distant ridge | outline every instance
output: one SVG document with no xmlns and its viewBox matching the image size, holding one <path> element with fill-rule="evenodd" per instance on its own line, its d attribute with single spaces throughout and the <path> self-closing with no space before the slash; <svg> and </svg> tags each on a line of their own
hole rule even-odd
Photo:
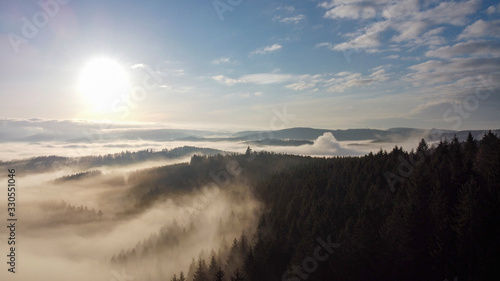
<svg viewBox="0 0 500 281">
<path fill-rule="evenodd" d="M 258 140 L 269 139 L 292 140 L 314 140 L 325 133 L 330 132 L 338 141 L 354 141 L 371 140 L 377 142 L 395 142 L 410 138 L 423 138 L 430 141 L 445 139 L 451 140 L 456 135 L 461 141 L 465 140 L 470 131 L 476 139 L 480 139 L 489 130 L 468 130 L 458 131 L 438 129 L 399 128 L 391 128 L 386 130 L 372 129 L 339 129 L 335 130 L 327 129 L 319 129 L 303 127 L 298 127 L 272 131 L 244 131 L 233 134 L 234 139 L 243 140 Z M 500 134 L 500 129 L 492 130 L 493 133 Z"/>
</svg>

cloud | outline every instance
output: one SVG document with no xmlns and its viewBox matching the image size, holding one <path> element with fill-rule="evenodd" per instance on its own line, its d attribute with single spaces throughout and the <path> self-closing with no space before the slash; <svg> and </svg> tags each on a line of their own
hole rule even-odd
<svg viewBox="0 0 500 281">
<path fill-rule="evenodd" d="M 315 46 L 316 48 L 325 47 L 331 50 L 334 50 L 334 45 L 332 43 L 326 42 L 321 42 L 323 43 L 319 43 Z"/>
<path fill-rule="evenodd" d="M 346 148 L 341 142 L 337 141 L 331 132 L 326 132 L 320 136 L 311 144 L 307 144 L 299 146 L 293 147 L 276 147 L 270 146 L 262 147 L 263 150 L 269 150 L 283 153 L 287 153 L 303 155 L 318 156 L 347 156 L 345 155 L 354 156 L 358 156 L 366 153 L 352 149 Z"/>
<path fill-rule="evenodd" d="M 240 78 L 241 80 L 249 83 L 260 84 L 274 84 L 283 83 L 292 79 L 293 75 L 289 74 L 271 73 L 256 73 L 258 74 L 253 74 L 245 75 Z"/>
<path fill-rule="evenodd" d="M 428 5 L 422 2 L 412 0 L 398 1 L 383 0 L 375 1 L 355 1 L 340 0 L 320 3 L 319 6 L 327 10 L 323 17 L 338 20 L 358 20 L 359 28 L 354 32 L 342 35 L 348 39 L 344 42 L 336 44 L 333 47 L 324 43 L 320 45 L 336 51 L 343 51 L 349 49 L 364 50 L 368 52 L 381 52 L 382 40 L 387 38 L 396 43 L 404 43 L 403 47 L 412 48 L 423 45 L 435 46 L 444 44 L 446 40 L 438 34 L 445 29 L 441 25 L 445 24 L 457 26 L 462 26 L 467 24 L 469 16 L 477 11 L 480 7 L 480 0 L 463 1 L 459 2 L 451 1 L 443 2 L 436 6 Z M 382 36 L 383 33 L 395 32 L 392 37 Z"/>
<path fill-rule="evenodd" d="M 433 85 L 452 82 L 471 76 L 477 76 L 483 74 L 488 74 L 500 71 L 500 58 L 455 58 L 449 61 L 445 61 L 431 60 L 409 67 L 412 72 L 405 76 L 405 80 L 412 82 L 415 86 L 428 85 Z"/>
<path fill-rule="evenodd" d="M 276 51 L 281 49 L 282 47 L 282 45 L 278 44 L 274 44 L 272 45 L 257 49 L 256 50 L 251 52 L 251 55 L 259 54 L 260 55 L 268 54 Z"/>
<path fill-rule="evenodd" d="M 388 56 L 382 58 L 384 59 L 398 59 L 401 57 L 398 55 L 390 55 Z"/>
<path fill-rule="evenodd" d="M 447 46 L 426 52 L 427 57 L 447 58 L 458 57 L 500 57 L 500 42 L 488 41 L 469 41 L 467 42 L 458 43 L 452 46 Z"/>
<path fill-rule="evenodd" d="M 500 4 L 495 5 L 497 6 L 491 5 L 493 6 L 488 7 L 486 11 L 488 15 L 492 15 L 496 13 L 499 13 L 500 11 Z"/>
<path fill-rule="evenodd" d="M 334 45 L 333 50 L 341 51 L 349 49 L 364 49 L 369 52 L 377 52 L 379 46 L 381 46 L 379 39 L 380 34 L 388 28 L 389 22 L 387 21 L 380 21 L 369 25 L 355 33 L 346 35 L 347 37 L 351 37 L 351 39 L 345 42 L 338 44 Z"/>
<path fill-rule="evenodd" d="M 488 97 L 488 104 L 498 106 L 498 97 L 496 94 L 500 89 L 500 82 L 497 81 L 500 74 L 500 57 L 491 58 L 483 57 L 457 57 L 452 58 L 447 61 L 431 60 L 409 67 L 411 72 L 404 76 L 402 80 L 412 83 L 414 87 L 418 88 L 424 99 L 461 103 L 466 96 L 479 94 L 479 95 Z"/>
<path fill-rule="evenodd" d="M 327 132 L 321 136 L 316 139 L 312 145 L 306 145 L 305 151 L 309 150 L 309 155 L 361 155 L 361 153 L 351 149 L 344 148 L 336 139 L 331 132 Z"/>
<path fill-rule="evenodd" d="M 318 91 L 322 89 L 328 92 L 343 92 L 348 89 L 355 87 L 360 87 L 388 81 L 391 75 L 385 70 L 392 65 L 383 65 L 370 69 L 369 74 L 355 73 L 344 71 L 334 74 L 330 73 L 316 74 L 315 75 L 307 74 L 300 75 L 281 73 L 260 73 L 244 75 L 238 78 L 230 78 L 223 75 L 212 76 L 213 79 L 229 86 L 241 83 L 248 83 L 260 85 L 279 84 L 289 83 L 283 87 L 296 91 Z"/>
<path fill-rule="evenodd" d="M 347 71 L 343 71 L 338 73 L 335 75 L 341 77 L 350 75 L 351 73 Z"/>
<path fill-rule="evenodd" d="M 470 0 L 468 1 L 463 1 L 459 2 L 451 1 L 442 2 L 437 6 L 431 9 L 420 12 L 415 15 L 415 19 L 423 21 L 429 21 L 435 24 L 448 24 L 457 26 L 461 26 L 465 25 L 468 21 L 468 16 L 475 13 L 479 9 L 481 5 L 481 0 Z"/>
<path fill-rule="evenodd" d="M 374 68 L 372 73 L 368 75 L 363 75 L 360 73 L 340 72 L 326 82 L 328 92 L 343 92 L 351 88 L 356 87 L 365 86 L 386 81 L 389 79 L 389 75 L 385 72 L 384 66 L 380 66 L 382 67 Z"/>
<path fill-rule="evenodd" d="M 280 6 L 275 9 L 278 11 L 284 11 L 288 13 L 291 13 L 295 11 L 295 8 L 292 6 Z"/>
<path fill-rule="evenodd" d="M 273 10 L 277 13 L 276 14 L 272 19 L 273 21 L 288 24 L 297 24 L 304 20 L 305 20 L 306 16 L 303 14 L 299 14 L 295 13 L 296 9 L 292 6 L 280 6 Z"/>
<path fill-rule="evenodd" d="M 214 80 L 227 85 L 230 86 L 237 84 L 249 83 L 262 85 L 271 84 L 277 84 L 286 82 L 292 79 L 294 76 L 290 74 L 268 73 L 257 73 L 253 74 L 244 75 L 239 78 L 231 78 L 224 75 L 218 75 L 210 77 Z"/>
<path fill-rule="evenodd" d="M 366 19 L 374 18 L 376 14 L 376 10 L 373 6 L 369 6 L 353 4 L 343 4 L 334 7 L 326 12 L 324 16 L 326 18 L 336 19 L 338 18 L 357 19 L 361 18 Z"/>
<path fill-rule="evenodd" d="M 491 37 L 500 38 L 500 20 L 489 21 L 485 21 L 480 19 L 465 28 L 461 34 L 456 38 L 459 39 L 477 38 L 486 37 Z"/>
<path fill-rule="evenodd" d="M 281 23 L 290 24 L 297 24 L 304 20 L 305 19 L 305 15 L 301 14 L 293 16 L 287 17 L 286 17 L 279 16 L 277 15 L 273 17 L 273 21 L 277 21 Z"/>
<path fill-rule="evenodd" d="M 317 85 L 314 83 L 301 82 L 297 82 L 284 86 L 287 88 L 292 89 L 297 91 L 311 89 L 309 88 L 313 88 Z"/>
<path fill-rule="evenodd" d="M 222 57 L 215 59 L 210 63 L 215 64 L 233 64 L 238 62 L 235 60 L 233 60 L 227 57 Z"/>
<path fill-rule="evenodd" d="M 145 68 L 147 65 L 142 63 L 138 63 L 138 64 L 131 65 L 130 67 L 133 69 L 141 68 Z"/>
<path fill-rule="evenodd" d="M 230 78 L 224 75 L 215 75 L 217 76 L 212 76 L 211 78 L 216 81 L 230 86 L 235 84 L 242 83 L 246 83 L 246 81 L 241 79 L 236 79 Z"/>
</svg>

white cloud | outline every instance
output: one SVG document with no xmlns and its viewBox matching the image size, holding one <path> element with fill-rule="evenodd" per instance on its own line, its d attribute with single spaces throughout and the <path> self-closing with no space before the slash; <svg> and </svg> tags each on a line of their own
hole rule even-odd
<svg viewBox="0 0 500 281">
<path fill-rule="evenodd" d="M 232 78 L 222 75 L 210 77 L 214 80 L 229 86 L 237 84 L 248 83 L 260 85 L 279 84 L 285 84 L 284 87 L 295 91 L 302 91 L 315 92 L 322 89 L 329 92 L 343 92 L 349 88 L 371 85 L 389 80 L 390 74 L 385 70 L 392 65 L 385 65 L 372 68 L 368 74 L 354 73 L 344 71 L 333 74 L 331 73 L 318 74 L 314 75 L 308 74 L 299 75 L 279 73 L 259 73 L 244 75 L 238 78 Z"/>
<path fill-rule="evenodd" d="M 347 76 L 351 74 L 352 73 L 347 71 L 343 71 L 338 73 L 337 72 L 336 76 L 341 76 L 339 77 Z"/>
<path fill-rule="evenodd" d="M 393 37 L 392 40 L 393 41 L 400 43 L 401 42 L 412 40 L 416 38 L 426 30 L 428 26 L 428 22 L 416 21 L 409 21 L 407 22 L 401 23 L 397 28 L 398 32 L 399 31 L 398 35 Z"/>
<path fill-rule="evenodd" d="M 340 51 L 350 49 L 364 49 L 370 52 L 376 52 L 378 48 L 381 44 L 378 38 L 380 33 L 385 30 L 387 22 L 378 22 L 369 26 L 363 31 L 361 35 L 349 34 L 354 38 L 342 43 L 334 45 L 333 50 L 338 50 Z"/>
<path fill-rule="evenodd" d="M 320 136 L 311 144 L 307 144 L 295 147 L 291 146 L 287 147 L 267 146 L 262 149 L 285 153 L 315 156 L 340 156 L 347 155 L 356 156 L 366 154 L 363 152 L 352 149 L 346 148 L 345 145 L 340 142 L 335 138 L 331 132 L 326 132 Z"/>
<path fill-rule="evenodd" d="M 500 4 L 498 4 L 495 6 L 493 5 L 487 8 L 487 14 L 492 15 L 496 13 L 499 13 L 500 11 Z"/>
<path fill-rule="evenodd" d="M 372 73 L 368 75 L 363 75 L 359 73 L 342 72 L 338 73 L 332 78 L 326 81 L 328 92 L 343 92 L 348 89 L 355 87 L 365 86 L 386 81 L 389 79 L 389 74 L 385 70 L 385 66 L 379 66 L 381 67 L 374 68 Z"/>
<path fill-rule="evenodd" d="M 463 1 L 459 2 L 451 1 L 442 2 L 437 6 L 431 9 L 424 11 L 420 12 L 416 14 L 415 19 L 423 21 L 429 21 L 436 24 L 449 24 L 458 26 L 462 26 L 466 24 L 468 20 L 468 16 L 475 13 L 480 7 L 481 1 L 479 0 L 471 0 L 467 1 Z"/>
<path fill-rule="evenodd" d="M 421 91 L 424 95 L 434 99 L 437 97 L 450 100 L 461 98 L 466 95 L 475 94 L 476 90 L 486 89 L 491 92 L 500 90 L 500 83 L 496 80 L 500 72 L 500 58 L 481 58 L 473 57 L 471 58 L 452 58 L 448 61 L 431 60 L 409 67 L 411 72 L 403 77 L 403 80 L 411 83 Z"/>
<path fill-rule="evenodd" d="M 469 41 L 467 42 L 458 43 L 452 46 L 447 46 L 443 47 L 433 50 L 427 52 L 425 56 L 429 57 L 445 58 L 460 57 L 500 57 L 500 43 L 491 41 Z"/>
<path fill-rule="evenodd" d="M 325 13 L 324 17 L 334 19 L 340 18 L 355 19 L 363 18 L 366 19 L 375 17 L 375 8 L 371 7 L 363 7 L 359 5 L 354 5 L 340 5 L 333 8 L 329 10 Z"/>
<path fill-rule="evenodd" d="M 398 55 L 390 55 L 388 56 L 382 58 L 384 59 L 398 59 L 401 57 Z"/>
<path fill-rule="evenodd" d="M 251 51 L 251 55 L 258 54 L 262 55 L 277 51 L 278 49 L 279 51 L 282 47 L 282 45 L 278 44 L 273 44 L 273 45 L 260 48 L 252 52 Z"/>
<path fill-rule="evenodd" d="M 240 79 L 244 81 L 249 83 L 260 84 L 272 84 L 283 83 L 291 80 L 294 77 L 290 74 L 268 73 L 258 73 L 256 74 L 251 74 L 242 76 Z"/>
<path fill-rule="evenodd" d="M 415 48 L 422 45 L 438 46 L 447 43 L 445 39 L 439 35 L 445 28 L 439 25 L 445 24 L 459 26 L 467 24 L 469 16 L 477 11 L 480 7 L 480 0 L 440 2 L 437 6 L 427 5 L 416 0 L 394 1 L 387 0 L 369 1 L 358 1 L 336 0 L 319 4 L 319 6 L 327 10 L 323 16 L 327 18 L 342 20 L 342 19 L 357 20 L 360 27 L 356 32 L 343 35 L 349 39 L 332 47 L 325 44 L 319 46 L 327 47 L 333 50 L 342 51 L 349 49 L 364 50 L 368 52 L 379 52 L 382 45 L 382 33 L 394 30 L 396 34 L 392 36 L 391 41 L 402 44 L 405 48 Z"/>
<path fill-rule="evenodd" d="M 212 79 L 219 82 L 230 86 L 236 84 L 241 83 L 245 83 L 246 81 L 240 79 L 236 79 L 230 78 L 224 75 L 218 75 L 210 77 L 212 78 Z"/>
<path fill-rule="evenodd" d="M 147 65 L 142 63 L 138 63 L 138 64 L 131 65 L 130 67 L 133 69 L 141 68 L 145 68 Z"/>
<path fill-rule="evenodd" d="M 326 42 L 322 42 L 324 43 L 319 43 L 314 47 L 318 48 L 321 47 L 325 47 L 331 50 L 334 50 L 334 45 L 332 43 Z"/>
<path fill-rule="evenodd" d="M 272 19 L 281 23 L 290 24 L 297 24 L 304 20 L 305 19 L 305 15 L 301 14 L 297 15 L 288 17 L 283 17 L 277 15 Z"/>
<path fill-rule="evenodd" d="M 227 57 L 221 57 L 216 59 L 215 59 L 210 63 L 215 64 L 233 64 L 237 62 L 237 61 L 231 59 Z"/>
<path fill-rule="evenodd" d="M 277 7 L 276 10 L 279 11 L 284 11 L 290 13 L 294 12 L 295 10 L 296 9 L 292 6 L 279 6 L 281 7 Z"/>
<path fill-rule="evenodd" d="M 286 88 L 298 91 L 310 89 L 315 87 L 317 85 L 314 83 L 301 82 L 297 82 L 285 86 Z"/>
<path fill-rule="evenodd" d="M 485 21 L 480 19 L 465 28 L 462 33 L 458 37 L 458 39 L 476 38 L 485 37 L 493 37 L 500 38 L 500 20 L 489 21 Z"/>
<path fill-rule="evenodd" d="M 290 74 L 268 73 L 258 73 L 254 74 L 250 74 L 242 76 L 236 79 L 228 77 L 224 75 L 220 75 L 212 76 L 211 78 L 216 81 L 230 86 L 237 84 L 245 83 L 249 83 L 262 85 L 269 84 L 277 84 L 286 82 L 291 80 L 294 76 Z"/>
</svg>

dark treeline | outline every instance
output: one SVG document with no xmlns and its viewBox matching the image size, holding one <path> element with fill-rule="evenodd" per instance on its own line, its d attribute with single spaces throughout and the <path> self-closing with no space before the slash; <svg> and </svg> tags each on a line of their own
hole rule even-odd
<svg viewBox="0 0 500 281">
<path fill-rule="evenodd" d="M 241 174 L 259 177 L 249 182 L 258 198 L 265 203 L 266 210 L 261 217 L 256 234 L 248 240 L 235 240 L 231 247 L 236 254 L 220 257 L 213 255 L 218 271 L 210 267 L 212 257 L 194 259 L 186 278 L 190 281 L 221 280 L 397 280 L 498 280 L 500 274 L 500 139 L 490 131 L 478 142 L 470 135 L 466 142 L 459 142 L 457 137 L 450 141 L 443 140 L 430 149 L 423 139 L 416 151 L 407 152 L 397 146 L 390 152 L 382 151 L 362 157 L 349 157 L 312 160 L 268 176 L 274 159 L 281 156 L 257 154 L 258 161 L 243 167 Z M 213 157 L 203 157 L 193 162 L 215 161 Z M 179 280 L 178 273 L 170 280 Z"/>
<path fill-rule="evenodd" d="M 192 155 L 195 153 L 205 155 L 216 155 L 224 152 L 216 149 L 186 146 L 170 149 L 163 149 L 160 151 L 156 151 L 149 149 L 133 152 L 129 151 L 125 151 L 118 153 L 102 155 L 94 155 L 78 157 L 46 156 L 35 157 L 27 159 L 0 162 L 0 167 L 17 167 L 15 168 L 21 170 L 26 174 L 43 173 L 57 170 L 63 167 L 78 169 L 90 169 L 94 167 L 109 166 L 116 166 L 133 164 L 148 161 L 159 161 L 179 158 Z"/>
<path fill-rule="evenodd" d="M 55 179 L 55 182 L 58 183 L 63 183 L 69 181 L 76 181 L 89 178 L 100 176 L 102 175 L 102 172 L 99 170 L 92 170 L 90 171 L 82 172 L 70 175 L 68 175 Z"/>
<path fill-rule="evenodd" d="M 196 153 L 210 155 L 214 155 L 222 153 L 220 150 L 208 148 L 202 148 L 187 146 L 170 149 L 163 149 L 160 151 L 155 151 L 151 149 L 143 150 L 135 152 L 127 151 L 119 153 L 103 155 L 81 157 L 78 159 L 79 165 L 86 167 L 101 166 L 126 165 L 147 161 L 156 161 L 168 159 L 173 159 L 191 155 L 191 154 Z"/>
<path fill-rule="evenodd" d="M 191 243 L 203 230 L 199 223 L 192 223 L 186 227 L 180 227 L 174 220 L 174 222 L 161 228 L 158 233 L 153 233 L 146 239 L 137 243 L 135 247 L 122 251 L 111 258 L 111 263 L 115 265 L 124 266 L 130 269 L 139 266 L 146 268 L 153 262 L 171 263 L 181 253 L 185 250 L 186 243 Z M 193 257 L 190 267 L 186 272 L 180 270 L 179 275 L 180 280 L 184 275 L 185 280 L 193 280 L 197 275 L 198 281 L 203 276 L 211 280 L 217 271 L 237 273 L 243 277 L 241 268 L 250 248 L 249 241 L 246 235 L 242 234 L 239 239 L 234 239 L 231 244 L 227 242 L 225 234 L 230 230 L 230 226 L 241 218 L 241 214 L 237 215 L 233 213 L 229 216 L 229 220 L 225 221 L 213 222 L 217 225 L 218 241 L 217 243 L 221 245 L 217 252 L 213 249 L 209 252 L 201 251 L 196 260 Z M 146 276 L 151 275 L 151 271 L 143 274 Z M 135 269 L 136 274 L 142 273 Z M 178 280 L 176 275 L 175 279 Z"/>
<path fill-rule="evenodd" d="M 50 219 L 50 223 L 53 224 L 63 223 L 68 224 L 74 224 L 94 222 L 105 218 L 104 213 L 100 210 L 96 210 L 83 205 L 77 206 L 62 201 L 57 203 L 47 202 L 41 205 L 41 209 Z"/>
<path fill-rule="evenodd" d="M 135 211 L 139 211 L 144 210 L 144 207 L 162 198 L 170 196 L 174 193 L 181 193 L 197 191 L 202 187 L 209 185 L 215 185 L 224 188 L 230 185 L 240 184 L 247 185 L 252 185 L 267 178 L 273 174 L 286 168 L 313 161 L 313 158 L 309 157 L 281 154 L 266 152 L 253 153 L 249 149 L 246 154 L 228 154 L 224 155 L 218 154 L 214 156 L 198 155 L 192 156 L 189 164 L 184 163 L 139 170 L 130 174 L 128 178 L 128 184 L 133 187 L 128 191 L 127 200 L 139 200 L 137 206 L 133 206 Z"/>
</svg>

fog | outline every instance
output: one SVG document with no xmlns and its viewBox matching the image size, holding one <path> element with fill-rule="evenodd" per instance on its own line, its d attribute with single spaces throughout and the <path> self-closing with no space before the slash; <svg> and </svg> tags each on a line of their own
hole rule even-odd
<svg viewBox="0 0 500 281">
<path fill-rule="evenodd" d="M 253 196 L 249 188 L 240 181 L 231 180 L 228 186 L 221 188 L 214 182 L 190 188 L 181 188 L 155 195 L 155 182 L 129 183 L 130 174 L 148 176 L 150 168 L 183 163 L 187 166 L 193 153 L 187 153 L 176 158 L 159 160 L 138 160 L 119 165 L 95 164 L 84 170 L 78 165 L 59 165 L 46 170 L 30 172 L 19 169 L 17 173 L 17 209 L 16 274 L 13 280 L 133 280 L 170 280 L 171 276 L 182 271 L 187 276 L 193 258 L 209 259 L 214 253 L 223 261 L 232 241 L 244 235 L 250 239 L 254 233 L 263 206 Z M 54 140 L 34 142 L 7 142 L 1 148 L 3 166 L 8 167 L 7 160 L 50 155 L 75 157 L 75 163 L 79 163 L 78 157 L 144 150 L 158 151 L 186 146 L 218 149 L 225 152 L 244 153 L 249 145 L 255 151 L 270 151 L 278 153 L 323 157 L 344 156 L 360 156 L 383 149 L 389 151 L 397 144 L 407 150 L 414 149 L 422 138 L 421 134 L 406 135 L 396 139 L 380 140 L 338 141 L 332 132 L 326 132 L 308 144 L 298 145 L 271 145 L 265 140 L 257 144 L 242 140 L 157 141 L 102 139 L 96 142 L 71 143 Z M 86 177 L 64 177 L 97 169 L 100 173 Z M 13 277 L 4 269 L 0 274 L 0 280 Z M 2 227 L 0 233 L 3 238 L 8 237 L 7 228 Z M 2 253 L 8 253 L 7 242 L 0 246 Z M 428 142 L 429 146 L 440 138 Z M 6 201 L 4 192 L 1 200 Z"/>
<path fill-rule="evenodd" d="M 429 142 L 434 142 L 444 138 L 451 139 L 455 133 L 462 142 L 470 131 L 429 130 L 402 128 L 391 129 L 384 131 L 378 131 L 384 135 L 357 135 L 359 140 L 346 140 L 334 134 L 320 136 L 314 140 L 304 136 L 300 137 L 300 128 L 296 128 L 295 136 L 314 142 L 314 145 L 290 146 L 273 146 L 271 141 L 259 139 L 254 139 L 246 141 L 242 140 L 243 133 L 215 130 L 207 131 L 176 128 L 154 123 L 148 124 L 96 122 L 75 120 L 15 119 L 0 119 L 0 125 L 2 129 L 0 136 L 0 153 L 2 161 L 39 156 L 55 155 L 67 157 L 77 157 L 118 153 L 126 150 L 133 151 L 151 149 L 156 151 L 184 146 L 191 146 L 213 148 L 233 152 L 244 152 L 248 144 L 258 151 L 263 150 L 285 153 L 324 156 L 343 155 L 355 156 L 377 151 L 381 148 L 390 150 L 397 144 L 406 149 L 412 149 L 423 137 Z M 251 138 L 284 134 L 281 130 L 271 135 L 268 130 L 259 134 L 255 132 L 247 132 Z M 480 139 L 486 131 L 482 130 L 471 131 L 475 139 Z M 254 144 L 251 140 L 260 140 L 260 144 Z M 345 140 L 339 142 L 336 138 Z"/>
<path fill-rule="evenodd" d="M 13 280 L 118 280 L 119 276 L 125 274 L 139 280 L 148 277 L 169 280 L 174 273 L 178 274 L 182 270 L 186 275 L 193 257 L 198 257 L 202 251 L 208 255 L 211 250 L 219 248 L 244 234 L 250 238 L 253 234 L 262 205 L 253 198 L 247 187 L 235 182 L 222 189 L 214 183 L 200 186 L 193 190 L 183 190 L 165 194 L 150 204 L 138 205 L 131 192 L 133 186 L 127 184 L 125 180 L 129 173 L 157 163 L 142 163 L 121 168 L 102 167 L 103 174 L 99 176 L 56 183 L 52 180 L 68 174 L 68 170 L 62 169 L 55 172 L 24 176 L 17 180 L 17 202 L 16 273 Z M 135 250 L 140 259 L 129 258 L 129 262 L 111 262 L 112 257 Z M 159 243 L 169 244 L 167 237 L 175 237 L 175 246 L 166 246 L 158 252 L 150 252 Z M 0 272 L 0 280 L 14 277 L 6 269 Z M 6 243 L 1 244 L 1 253 L 7 253 Z M 6 228 L 2 226 L 1 237 L 7 237 Z M 123 184 L 111 184 L 119 179 Z M 101 210 L 103 215 L 96 215 Z"/>
</svg>

